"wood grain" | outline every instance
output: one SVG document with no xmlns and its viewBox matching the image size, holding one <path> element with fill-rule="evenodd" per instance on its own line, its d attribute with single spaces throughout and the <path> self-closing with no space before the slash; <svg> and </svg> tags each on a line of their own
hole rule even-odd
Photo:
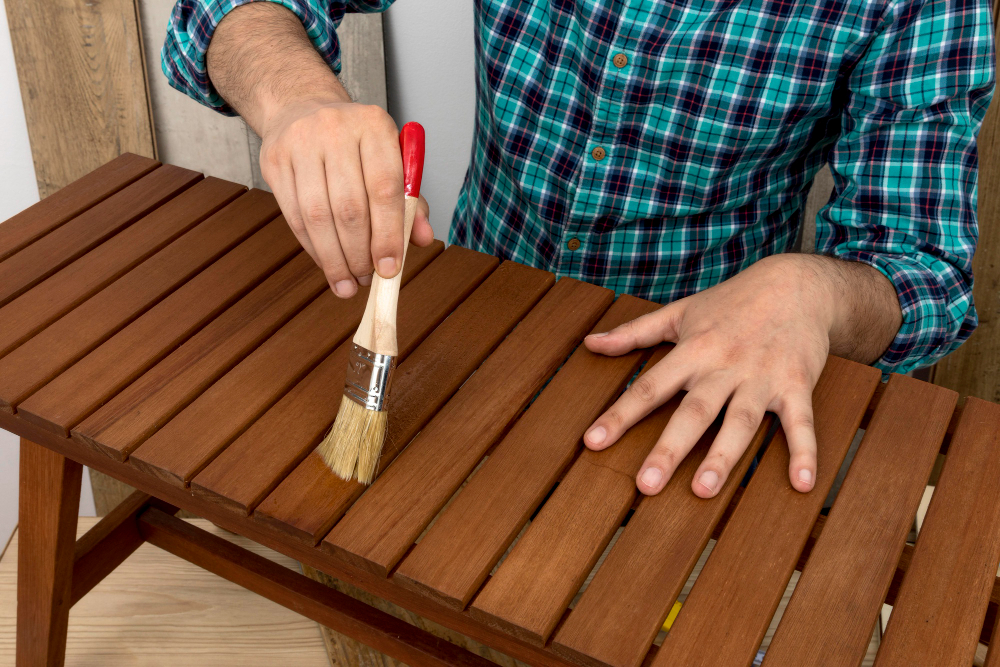
<svg viewBox="0 0 1000 667">
<path fill-rule="evenodd" d="M 137 180 L 161 164 L 154 160 L 130 153 L 125 153 L 74 181 L 0 224 L 0 262 L 6 258 Z"/>
<path fill-rule="evenodd" d="M 892 375 L 806 566 L 764 660 L 764 665 L 819 665 L 859 663 L 864 656 L 871 630 L 875 623 L 929 475 L 957 401 L 956 393 L 901 375 Z"/>
<path fill-rule="evenodd" d="M 343 385 L 350 342 L 344 342 L 192 480 L 192 491 L 221 502 L 232 503 L 248 514 L 315 447 L 329 429 L 340 406 L 340 395 L 330 388 Z M 441 257 L 413 280 L 406 295 L 400 301 L 398 315 L 398 366 L 402 365 L 412 352 L 439 323 L 453 312 L 479 284 L 491 274 L 499 262 L 495 258 L 452 245 Z M 434 286 L 426 290 L 424 283 Z M 400 390 L 396 384 L 393 395 Z"/>
<path fill-rule="evenodd" d="M 21 295 L 0 309 L 0 356 L 5 354 L 109 284 L 246 191 L 242 186 L 207 177 L 115 236 Z"/>
<path fill-rule="evenodd" d="M 361 289 L 351 300 L 341 300 L 330 291 L 324 292 L 243 360 L 133 451 L 129 456 L 129 462 L 138 469 L 183 487 L 206 465 L 353 331 L 360 319 L 367 293 L 367 289 Z M 427 248 L 411 247 L 409 260 L 404 268 L 404 283 L 417 274 L 442 250 L 438 244 Z"/>
<path fill-rule="evenodd" d="M 72 427 L 176 347 L 289 261 L 301 248 L 282 217 L 270 223 L 134 321 L 18 406 L 22 417 L 45 425 L 65 437 Z"/>
<path fill-rule="evenodd" d="M 229 580 L 317 621 L 346 633 L 376 648 L 410 664 L 432 667 L 486 667 L 495 664 L 377 609 L 291 571 L 156 509 L 150 509 L 139 517 L 140 531 L 147 541 Z"/>
<path fill-rule="evenodd" d="M 414 351 L 411 357 L 397 369 L 389 401 L 387 435 L 379 466 L 383 471 L 551 287 L 554 282 L 552 274 L 506 261 Z M 253 518 L 312 546 L 319 541 L 367 487 L 355 482 L 346 482 L 336 477 L 314 452 L 297 465 L 256 509 Z"/>
<path fill-rule="evenodd" d="M 1000 433 L 996 426 L 1000 419 L 1000 406 L 969 397 L 949 449 L 945 464 L 920 531 L 915 550 L 895 603 L 875 667 L 907 666 L 930 660 L 935 664 L 972 664 L 1000 560 L 1000 449 Z"/>
<path fill-rule="evenodd" d="M 80 464 L 37 444 L 22 438 L 20 446 L 19 523 L 18 559 L 21 565 L 18 571 L 17 620 L 17 667 L 33 667 L 39 665 L 61 667 L 64 659 L 68 617 L 71 604 L 71 581 L 82 468 Z"/>
<path fill-rule="evenodd" d="M 629 429 L 613 447 L 600 451 L 584 450 L 575 462 L 497 570 L 472 602 L 470 612 L 474 618 L 535 645 L 543 646 L 621 524 L 636 496 L 635 477 L 642 462 L 662 432 L 680 400 L 675 398 Z M 643 369 L 649 369 L 665 357 L 670 345 L 656 350 Z"/>
<path fill-rule="evenodd" d="M 0 263 L 0 305 L 5 304 L 25 291 L 189 187 L 202 178 L 201 174 L 165 164 L 66 223 Z"/>
<path fill-rule="evenodd" d="M 152 158 L 156 152 L 135 0 L 110 0 L 103 2 L 10 0 L 5 3 L 39 192 L 44 198 L 123 152 L 130 152 Z"/>
<path fill-rule="evenodd" d="M 769 413 L 715 498 L 700 499 L 690 490 L 692 479 L 718 433 L 718 422 L 712 425 L 676 470 L 664 489 L 657 496 L 644 497 L 595 577 L 553 639 L 552 650 L 582 664 L 603 664 L 619 666 L 635 666 L 641 663 L 686 581 L 756 453 L 768 437 L 773 417 Z"/>
<path fill-rule="evenodd" d="M 305 253 L 298 255 L 170 354 L 112 398 L 74 428 L 71 434 L 75 439 L 121 460 L 140 442 L 148 437 L 321 293 L 327 286 L 325 275 Z"/>
<path fill-rule="evenodd" d="M 799 493 L 788 483 L 789 453 L 783 429 L 779 430 L 770 444 L 677 619 L 660 648 L 653 667 L 676 664 L 691 665 L 751 665 L 776 610 L 802 550 L 854 438 L 865 409 L 881 377 L 878 370 L 831 356 L 812 395 L 818 454 L 816 484 L 808 494 Z"/>
<path fill-rule="evenodd" d="M 252 190 L 200 224 L 74 309 L 0 360 L 0 407 L 15 405 L 169 294 L 278 214 L 278 208 L 271 194 Z"/>
<path fill-rule="evenodd" d="M 580 449 L 583 433 L 620 393 L 647 353 L 641 349 L 615 358 L 594 354 L 581 345 L 553 378 L 452 503 L 440 515 L 393 575 L 397 582 L 460 609 L 464 607 Z M 657 304 L 623 295 L 594 327 L 592 333 L 607 331 L 659 308 Z"/>
<path fill-rule="evenodd" d="M 325 538 L 323 545 L 338 555 L 385 577 L 476 466 L 489 447 L 494 444 L 612 302 L 613 294 L 608 290 L 565 278 L 557 283 L 509 337 L 389 466 Z"/>
</svg>

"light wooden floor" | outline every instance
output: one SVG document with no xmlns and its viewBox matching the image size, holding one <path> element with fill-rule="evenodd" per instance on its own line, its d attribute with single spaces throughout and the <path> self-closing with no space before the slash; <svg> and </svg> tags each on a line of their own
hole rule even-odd
<svg viewBox="0 0 1000 667">
<path fill-rule="evenodd" d="M 144 545 L 75 606 L 70 615 L 66 667 L 170 666 L 201 667 L 254 667 L 258 665 L 280 665 L 284 667 L 326 667 L 330 665 L 318 624 L 150 545 Z M 14 666 L 16 593 L 17 539 L 16 533 L 0 561 L 0 666 Z M 286 566 L 298 569 L 298 563 L 245 539 L 230 534 L 201 519 L 191 519 L 194 524 Z M 80 534 L 97 522 L 95 518 L 80 518 Z"/>
</svg>

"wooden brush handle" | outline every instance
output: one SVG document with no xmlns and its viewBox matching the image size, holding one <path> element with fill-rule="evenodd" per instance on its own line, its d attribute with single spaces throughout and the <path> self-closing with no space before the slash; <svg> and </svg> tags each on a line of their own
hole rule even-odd
<svg viewBox="0 0 1000 667">
<path fill-rule="evenodd" d="M 391 279 L 382 278 L 378 273 L 374 273 L 365 312 L 354 339 L 355 343 L 375 353 L 386 355 L 397 356 L 398 352 L 396 329 L 397 306 L 403 271 L 402 264 L 398 273 Z M 403 265 L 405 258 L 417 206 L 418 199 L 407 196 L 405 200 L 404 227 L 404 244 Z"/>
<path fill-rule="evenodd" d="M 365 312 L 353 342 L 375 353 L 393 356 L 398 356 L 396 329 L 397 305 L 405 259 L 418 202 L 424 157 L 424 130 L 417 122 L 405 124 L 400 133 L 400 145 L 403 165 L 405 198 L 403 260 L 395 277 L 391 279 L 384 279 L 375 272 L 373 279 Z"/>
</svg>

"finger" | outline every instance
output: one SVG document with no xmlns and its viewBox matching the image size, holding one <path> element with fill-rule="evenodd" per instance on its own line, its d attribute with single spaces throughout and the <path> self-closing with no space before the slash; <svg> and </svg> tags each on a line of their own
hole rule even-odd
<svg viewBox="0 0 1000 667">
<path fill-rule="evenodd" d="M 373 127 L 362 136 L 360 147 L 361 162 L 371 218 L 371 258 L 380 276 L 387 278 L 394 277 L 402 265 L 403 251 L 403 220 L 404 206 L 403 169 L 398 140 L 398 130 L 390 117 L 386 114 L 373 123 Z"/>
<path fill-rule="evenodd" d="M 298 205 L 294 176 L 290 163 L 286 163 L 268 171 L 266 181 L 270 187 L 281 210 L 286 222 L 300 244 L 316 263 L 319 264 L 319 258 L 306 231 L 304 220 Z"/>
<path fill-rule="evenodd" d="M 649 347 L 667 341 L 676 341 L 679 322 L 686 304 L 683 300 L 666 305 L 658 310 L 630 321 L 608 332 L 593 334 L 586 337 L 585 344 L 591 352 L 614 356 L 625 354 L 635 349 Z"/>
<path fill-rule="evenodd" d="M 350 273 L 356 278 L 371 275 L 374 269 L 370 251 L 371 237 L 368 201 L 365 182 L 356 147 L 351 146 L 345 150 L 328 153 L 325 161 L 328 187 L 337 237 Z"/>
<path fill-rule="evenodd" d="M 346 263 L 334 224 L 330 203 L 323 162 L 319 157 L 310 158 L 304 155 L 302 161 L 294 163 L 297 200 L 303 218 L 305 230 L 315 251 L 318 262 L 335 294 L 342 298 L 349 298 L 357 292 L 357 284 Z"/>
<path fill-rule="evenodd" d="M 668 354 L 665 358 L 637 378 L 608 410 L 600 416 L 586 432 L 584 438 L 585 445 L 592 450 L 602 450 L 615 443 L 629 428 L 672 397 L 683 387 L 689 376 L 683 364 L 671 363 L 671 358 Z"/>
<path fill-rule="evenodd" d="M 733 390 L 727 383 L 717 381 L 710 384 L 702 383 L 693 388 L 683 399 L 669 421 L 656 445 L 643 463 L 637 476 L 637 486 L 641 492 L 647 495 L 654 495 L 662 489 L 673 474 L 683 457 L 691 450 L 715 419 Z"/>
<path fill-rule="evenodd" d="M 424 197 L 420 196 L 418 202 L 418 206 L 410 239 L 411 242 L 420 247 L 425 247 L 434 241 L 434 233 L 429 220 L 429 205 Z"/>
<path fill-rule="evenodd" d="M 789 477 L 792 487 L 801 492 L 808 492 L 814 487 L 816 479 L 817 461 L 817 448 L 811 400 L 811 394 L 806 392 L 798 392 L 783 397 L 777 411 L 788 445 L 790 457 L 789 466 Z"/>
<path fill-rule="evenodd" d="M 695 495 L 704 498 L 714 497 L 726 482 L 732 470 L 740 459 L 755 436 L 766 412 L 767 398 L 752 390 L 741 387 L 735 393 L 726 412 L 722 425 L 709 451 L 692 480 L 692 489 Z"/>
</svg>

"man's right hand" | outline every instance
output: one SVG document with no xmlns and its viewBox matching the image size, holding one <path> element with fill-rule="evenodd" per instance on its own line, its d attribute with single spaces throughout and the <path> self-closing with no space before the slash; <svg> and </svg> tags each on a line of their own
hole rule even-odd
<svg viewBox="0 0 1000 667">
<path fill-rule="evenodd" d="M 354 103 L 333 72 L 316 52 L 296 15 L 276 3 L 262 2 L 240 6 L 228 13 L 218 25 L 208 51 L 208 73 L 217 90 L 262 137 L 261 170 L 295 236 L 324 272 L 333 291 L 344 299 L 355 295 L 358 284 L 369 285 L 373 269 L 385 278 L 392 278 L 401 269 L 404 249 L 403 230 L 404 191 L 397 125 L 380 107 Z M 421 198 L 410 239 L 419 246 L 433 242 L 426 201 Z"/>
<path fill-rule="evenodd" d="M 358 284 L 369 285 L 373 269 L 386 278 L 396 275 L 403 261 L 403 173 L 396 124 L 380 107 L 347 102 L 309 102 L 289 105 L 262 129 L 261 173 L 271 187 L 293 233 L 325 273 L 336 295 L 346 298 L 354 295 Z M 411 236 L 414 243 L 427 246 L 433 239 L 426 202 L 421 200 Z"/>
</svg>

